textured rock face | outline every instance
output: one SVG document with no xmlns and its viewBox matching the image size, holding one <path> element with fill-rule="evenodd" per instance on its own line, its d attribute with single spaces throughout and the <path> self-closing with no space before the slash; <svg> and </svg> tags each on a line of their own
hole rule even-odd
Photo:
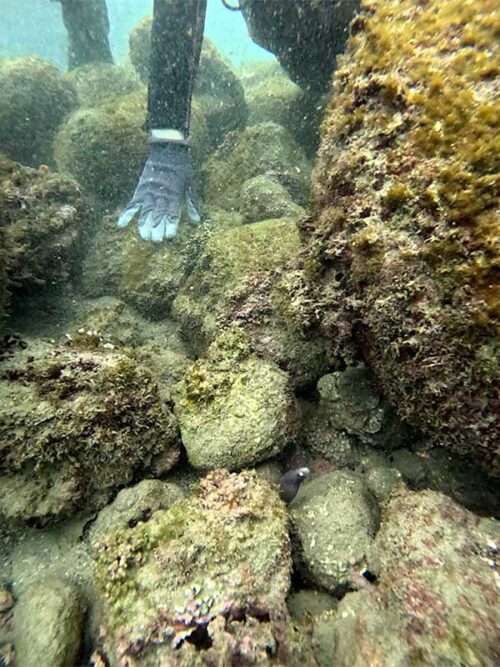
<svg viewBox="0 0 500 667">
<path fill-rule="evenodd" d="M 1 403 L 0 440 L 2 493 L 0 513 L 6 518 L 43 524 L 69 516 L 79 511 L 102 507 L 116 487 L 129 483 L 136 472 L 154 468 L 155 458 L 162 457 L 162 471 L 168 470 L 178 459 L 177 430 L 173 416 L 160 401 L 156 384 L 147 370 L 123 354 L 102 350 L 52 348 L 41 350 L 29 344 L 26 350 L 3 363 L 0 384 Z"/>
<path fill-rule="evenodd" d="M 37 57 L 24 57 L 15 59 L 4 59 L 0 64 L 0 88 L 2 92 L 0 100 L 0 152 L 24 164 L 37 167 L 41 164 L 52 163 L 52 141 L 57 130 L 64 118 L 77 104 L 77 96 L 72 84 L 65 80 L 61 72 L 53 65 Z"/>
<path fill-rule="evenodd" d="M 175 664 L 181 666 L 228 664 L 243 655 L 247 664 L 298 664 L 300 645 L 290 642 L 291 628 L 287 629 L 285 599 L 288 590 L 291 564 L 285 509 L 275 492 L 252 473 L 230 474 L 225 471 L 213 471 L 200 484 L 193 496 L 177 502 L 168 510 L 155 512 L 148 522 L 131 529 L 117 531 L 95 546 L 99 589 L 101 593 L 104 644 L 112 665 L 123 664 L 127 659 L 144 665 Z"/>
<path fill-rule="evenodd" d="M 279 453 L 293 434 L 294 401 L 288 385 L 288 376 L 272 363 L 251 354 L 247 337 L 238 329 L 234 328 L 222 333 L 210 347 L 205 358 L 199 360 L 193 365 L 180 385 L 176 401 L 175 410 L 179 423 L 182 441 L 186 449 L 189 461 L 196 468 L 207 469 L 221 467 L 237 469 L 259 462 Z"/>
<path fill-rule="evenodd" d="M 343 51 L 348 34 L 348 26 L 360 4 L 360 0 L 342 0 L 336 3 L 329 0 L 283 0 L 279 3 L 267 3 L 260 0 L 246 0 L 241 9 L 253 40 L 276 55 L 282 66 L 296 83 L 303 87 L 323 92 L 328 89 L 331 75 L 335 67 L 336 56 Z"/>
<path fill-rule="evenodd" d="M 272 178 L 268 176 L 256 176 L 246 181 L 241 188 L 241 212 L 243 216 L 243 222 L 246 224 L 264 220 L 283 218 L 292 218 L 299 219 L 304 213 L 304 209 L 294 203 L 285 187 L 278 183 Z"/>
<path fill-rule="evenodd" d="M 474 457 L 491 474 L 500 475 L 500 463 L 496 439 L 498 364 L 494 349 L 499 316 L 497 287 L 498 247 L 493 244 L 497 219 L 495 186 L 499 155 L 494 146 L 497 134 L 493 81 L 499 70 L 498 59 L 491 55 L 496 47 L 492 0 L 463 5 L 450 0 L 421 3 L 414 1 L 366 0 L 363 13 L 354 24 L 347 55 L 341 59 L 334 86 L 334 101 L 326 115 L 315 181 L 315 213 L 303 229 L 309 246 L 308 265 L 315 268 L 314 284 L 321 290 L 319 300 L 323 307 L 323 325 L 335 345 L 353 335 L 364 358 L 374 371 L 383 393 L 404 419 L 421 429 L 426 436 L 460 454 Z"/>
<path fill-rule="evenodd" d="M 84 107 L 94 107 L 110 101 L 111 99 L 123 97 L 140 87 L 140 82 L 132 68 L 115 65 L 103 62 L 86 65 L 73 69 L 66 74 L 66 79 L 70 81 L 77 91 L 79 106 Z"/>
<path fill-rule="evenodd" d="M 89 532 L 89 539 L 93 542 L 100 539 L 104 539 L 106 534 L 121 528 L 131 528 L 140 522 L 147 521 L 155 511 L 168 509 L 177 500 L 183 497 L 184 493 L 178 485 L 152 479 L 146 479 L 131 487 L 121 490 L 113 501 L 100 511 Z"/>
<path fill-rule="evenodd" d="M 14 640 L 16 664 L 28 667 L 37 667 L 42 664 L 57 667 L 64 667 L 75 664 L 78 658 L 83 631 L 85 604 L 77 587 L 65 580 L 51 578 L 27 589 L 21 596 L 15 608 L 14 619 Z"/>
<path fill-rule="evenodd" d="M 126 230 L 118 229 L 116 224 L 117 216 L 113 214 L 105 217 L 95 234 L 83 263 L 82 278 L 83 291 L 87 296 L 96 297 L 107 295 L 118 297 L 136 308 L 145 316 L 154 320 L 162 319 L 168 315 L 172 302 L 183 284 L 199 252 L 198 233 L 195 227 L 183 220 L 180 226 L 178 235 L 174 241 L 162 245 L 143 242 L 139 235 L 136 222 L 132 222 Z"/>
<path fill-rule="evenodd" d="M 291 515 L 294 552 L 294 560 L 303 576 L 315 586 L 332 593 L 339 593 L 348 588 L 357 588 L 361 579 L 360 572 L 366 563 L 367 554 L 378 527 L 379 516 L 377 503 L 360 477 L 352 473 L 337 471 L 321 476 L 304 485 L 291 506 Z"/>
<path fill-rule="evenodd" d="M 290 219 L 264 221 L 250 225 L 217 232 L 210 236 L 189 277 L 173 303 L 173 313 L 180 322 L 187 339 L 196 350 L 203 350 L 213 339 L 217 330 L 217 318 L 222 316 L 227 308 L 233 291 L 242 285 L 244 278 L 282 269 L 299 248 L 299 240 L 296 227 Z"/>
<path fill-rule="evenodd" d="M 246 128 L 243 132 L 230 134 L 218 150 L 208 159 L 203 168 L 204 176 L 204 191 L 206 199 L 212 204 L 228 210 L 241 210 L 241 189 L 244 183 L 255 176 L 269 176 L 288 191 L 292 200 L 301 205 L 306 202 L 309 186 L 310 167 L 302 149 L 297 145 L 289 131 L 275 123 L 268 122 Z"/>
<path fill-rule="evenodd" d="M 429 491 L 418 493 L 401 490 L 392 497 L 384 512 L 382 523 L 374 544 L 374 554 L 369 565 L 379 576 L 377 586 L 347 595 L 340 603 L 336 616 L 329 616 L 330 631 L 322 633 L 329 640 L 333 662 L 347 667 L 378 664 L 401 666 L 405 665 L 460 664 L 489 667 L 498 664 L 500 653 L 498 638 L 499 609 L 498 604 L 498 576 L 494 563 L 499 535 L 498 522 L 478 519 L 445 496 Z"/>
<path fill-rule="evenodd" d="M 2 236 L 0 254 L 2 259 L 0 272 L 4 274 L 4 290 L 9 290 L 13 303 L 24 295 L 41 292 L 64 284 L 76 275 L 81 247 L 80 241 L 88 221 L 88 208 L 77 183 L 68 177 L 48 171 L 32 169 L 0 157 L 0 215 Z M 4 304 L 9 300 L 4 291 Z"/>
</svg>

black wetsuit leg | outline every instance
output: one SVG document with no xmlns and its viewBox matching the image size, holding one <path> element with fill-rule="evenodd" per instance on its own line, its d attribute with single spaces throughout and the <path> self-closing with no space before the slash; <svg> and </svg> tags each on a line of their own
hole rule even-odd
<svg viewBox="0 0 500 667">
<path fill-rule="evenodd" d="M 67 30 L 69 42 L 68 64 L 70 70 L 79 66 L 94 62 L 113 62 L 108 36 L 109 30 L 109 23 L 106 0 L 61 0 L 63 21 Z"/>
<path fill-rule="evenodd" d="M 154 0 L 149 88 L 148 89 L 148 125 L 150 129 L 173 129 L 181 131 L 186 137 L 189 132 L 191 102 L 194 80 L 201 52 L 207 0 Z"/>
</svg>

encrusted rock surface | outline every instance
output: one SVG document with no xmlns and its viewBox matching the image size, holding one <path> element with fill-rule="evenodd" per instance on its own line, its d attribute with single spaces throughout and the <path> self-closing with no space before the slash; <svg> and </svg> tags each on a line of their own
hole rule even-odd
<svg viewBox="0 0 500 667">
<path fill-rule="evenodd" d="M 306 637 L 298 637 L 287 621 L 285 599 L 290 583 L 290 550 L 285 509 L 276 492 L 250 472 L 231 474 L 226 471 L 213 471 L 203 479 L 193 495 L 177 502 L 170 509 L 156 511 L 148 522 L 112 533 L 96 547 L 97 573 L 102 605 L 102 631 L 105 650 L 113 665 L 128 660 L 144 665 L 160 664 L 186 666 L 229 664 L 238 657 L 250 664 L 312 664 Z"/>
<path fill-rule="evenodd" d="M 26 165 L 37 167 L 41 164 L 53 164 L 52 141 L 57 130 L 64 118 L 77 104 L 77 95 L 74 87 L 53 64 L 34 56 L 26 56 L 13 59 L 4 59 L 0 61 L 0 88 L 2 92 L 0 100 L 0 153 L 5 153 L 9 157 Z"/>
<path fill-rule="evenodd" d="M 182 439 L 190 464 L 197 468 L 207 469 L 220 467 L 238 469 L 269 458 L 279 453 L 294 435 L 295 403 L 290 389 L 287 375 L 271 362 L 252 354 L 246 335 L 239 328 L 231 328 L 219 335 L 211 345 L 205 357 L 194 363 L 179 386 L 175 398 L 175 413 L 178 418 Z"/>
<path fill-rule="evenodd" d="M 363 14 L 355 21 L 347 55 L 341 59 L 334 81 L 333 100 L 325 116 L 315 180 L 313 217 L 302 227 L 308 250 L 309 277 L 319 292 L 323 326 L 335 347 L 354 338 L 361 356 L 372 369 L 383 392 L 402 417 L 440 445 L 474 459 L 493 475 L 500 475 L 498 436 L 498 360 L 496 352 L 498 313 L 497 174 L 499 164 L 495 141 L 498 134 L 494 80 L 499 71 L 496 28 L 491 18 L 496 6 L 494 0 L 465 3 L 437 0 L 420 3 L 415 0 L 365 0 Z"/>
<path fill-rule="evenodd" d="M 130 482 L 134 474 L 154 467 L 156 458 L 161 458 L 163 471 L 174 465 L 178 457 L 178 437 L 174 416 L 160 400 L 156 382 L 148 370 L 124 354 L 104 349 L 84 349 L 98 344 L 93 336 L 82 335 L 80 340 L 72 342 L 81 349 L 31 345 L 2 364 L 0 384 L 1 405 L 0 424 L 0 470 L 3 492 L 0 502 L 2 515 L 11 520 L 20 520 L 43 524 L 86 510 L 102 507 L 116 488 Z"/>
<path fill-rule="evenodd" d="M 71 82 L 77 91 L 79 106 L 84 107 L 96 107 L 115 98 L 123 97 L 140 87 L 140 82 L 132 68 L 101 62 L 81 66 L 71 70 L 65 75 L 67 80 Z"/>
<path fill-rule="evenodd" d="M 498 640 L 499 609 L 498 602 L 498 574 L 495 565 L 500 534 L 498 523 L 492 520 L 481 520 L 441 494 L 429 491 L 415 493 L 402 489 L 393 495 L 383 514 L 382 524 L 375 541 L 370 566 L 378 576 L 377 585 L 345 596 L 339 604 L 338 612 L 322 622 L 328 622 L 330 630 L 324 629 L 324 641 L 329 640 L 331 662 L 347 666 L 371 665 L 375 655 L 378 665 L 395 665 L 464 664 L 473 666 L 494 667 L 500 658 L 500 646 Z"/>
<path fill-rule="evenodd" d="M 50 578 L 42 581 L 26 590 L 20 597 L 15 607 L 14 620 L 14 640 L 16 664 L 28 667 L 38 667 L 42 665 L 50 665 L 54 667 L 66 667 L 77 663 L 83 631 L 85 604 L 79 591 L 75 585 L 63 579 Z"/>
<path fill-rule="evenodd" d="M 379 524 L 379 512 L 377 502 L 360 477 L 352 472 L 336 471 L 320 476 L 304 484 L 294 500 L 290 511 L 294 551 L 294 561 L 305 580 L 317 587 L 331 593 L 337 594 L 350 588 L 357 588 L 362 577 L 360 573 L 365 566 L 368 553 Z"/>
<path fill-rule="evenodd" d="M 0 184 L 1 254 L 0 271 L 3 275 L 4 305 L 9 301 L 4 291 L 10 292 L 13 305 L 26 295 L 45 291 L 63 285 L 75 277 L 78 270 L 81 251 L 81 242 L 89 221 L 89 211 L 78 184 L 72 178 L 52 172 L 48 169 L 36 170 L 0 157 Z"/>
<path fill-rule="evenodd" d="M 230 133 L 217 151 L 211 155 L 203 166 L 204 194 L 207 200 L 212 204 L 228 210 L 240 210 L 241 189 L 244 183 L 255 176 L 268 176 L 285 187 L 293 201 L 301 205 L 306 203 L 309 187 L 310 166 L 303 151 L 297 144 L 288 130 L 272 121 L 245 128 L 243 132 Z"/>
</svg>

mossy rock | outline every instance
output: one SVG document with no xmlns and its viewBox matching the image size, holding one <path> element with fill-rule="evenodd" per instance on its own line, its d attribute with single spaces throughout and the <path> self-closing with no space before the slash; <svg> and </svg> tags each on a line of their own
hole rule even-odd
<svg viewBox="0 0 500 667">
<path fill-rule="evenodd" d="M 41 664 L 63 667 L 77 663 L 82 641 L 84 628 L 86 605 L 81 592 L 71 581 L 60 578 L 50 577 L 41 581 L 25 590 L 15 606 L 14 621 L 14 640 L 16 660 L 27 667 L 36 667 Z"/>
<path fill-rule="evenodd" d="M 59 170 L 70 174 L 77 179 L 87 193 L 95 196 L 111 210 L 119 205 L 124 206 L 132 197 L 148 153 L 147 134 L 144 128 L 147 112 L 147 91 L 142 87 L 122 98 L 93 107 L 80 109 L 71 114 L 59 130 L 54 142 L 54 153 Z M 206 122 L 196 101 L 192 108 L 192 154 L 195 165 L 199 163 L 207 149 L 207 133 Z"/>
<path fill-rule="evenodd" d="M 249 110 L 249 125 L 255 125 L 264 122 L 274 122 L 286 127 L 293 133 L 293 129 L 290 125 L 290 108 L 297 97 L 300 93 L 300 88 L 290 80 L 284 72 L 274 73 L 270 76 L 262 79 L 259 83 L 250 87 L 246 86 L 245 94 Z"/>
<path fill-rule="evenodd" d="M 305 642 L 293 632 L 287 621 L 285 598 L 289 588 L 291 563 L 286 511 L 276 492 L 250 472 L 231 474 L 226 471 L 213 471 L 202 480 L 192 495 L 175 503 L 170 509 L 156 511 L 149 520 L 132 528 L 117 530 L 95 545 L 97 582 L 102 607 L 101 624 L 105 650 L 112 665 L 123 659 L 146 665 L 175 663 L 181 667 L 230 663 L 244 651 L 251 664 L 312 664 L 303 648 Z"/>
<path fill-rule="evenodd" d="M 298 233 L 293 221 L 285 219 L 266 221 L 213 233 L 209 238 L 188 279 L 179 292 L 173 304 L 173 314 L 179 321 L 186 338 L 195 350 L 202 351 L 213 339 L 217 330 L 217 318 L 224 313 L 224 307 L 228 302 L 231 291 L 239 285 L 246 276 L 280 269 L 293 257 L 299 246 Z"/>
<path fill-rule="evenodd" d="M 289 193 L 283 185 L 279 183 L 269 176 L 262 175 L 253 177 L 244 183 L 241 189 L 241 196 L 240 211 L 243 217 L 243 222 L 246 224 L 265 220 L 283 218 L 294 218 L 299 219 L 304 213 L 304 209 L 297 205 L 292 199 Z"/>
<path fill-rule="evenodd" d="M 203 167 L 205 197 L 212 205 L 231 210 L 240 208 L 241 190 L 244 183 L 255 176 L 270 176 L 286 188 L 294 202 L 300 205 L 306 204 L 309 187 L 310 166 L 302 150 L 295 142 L 288 130 L 275 123 L 268 122 L 246 128 L 243 132 L 230 134 L 221 146 L 206 162 Z"/>
<path fill-rule="evenodd" d="M 27 165 L 37 167 L 41 164 L 53 164 L 52 142 L 59 127 L 67 114 L 77 106 L 77 95 L 74 87 L 55 66 L 37 57 L 27 56 L 21 58 L 0 60 L 0 88 L 2 92 L 0 100 L 0 151 L 12 159 Z"/>
<path fill-rule="evenodd" d="M 73 179 L 46 169 L 38 170 L 23 166 L 0 156 L 0 215 L 2 222 L 2 240 L 5 262 L 1 262 L 1 272 L 5 275 L 3 303 L 7 305 L 6 290 L 10 291 L 14 306 L 24 296 L 50 290 L 74 279 L 79 267 L 85 230 L 89 223 L 89 207 L 82 195 L 80 187 Z"/>
<path fill-rule="evenodd" d="M 220 334 L 208 350 L 206 357 L 199 360 L 189 369 L 175 396 L 175 412 L 179 422 L 181 436 L 190 464 L 197 468 L 208 469 L 220 467 L 232 469 L 239 469 L 272 457 L 281 451 L 294 434 L 294 399 L 289 387 L 287 375 L 271 362 L 257 357 L 251 353 L 245 334 L 235 327 Z"/>
<path fill-rule="evenodd" d="M 145 316 L 154 320 L 159 320 L 168 316 L 171 304 L 180 288 L 185 284 L 186 278 L 199 252 L 200 238 L 198 228 L 182 218 L 178 234 L 173 241 L 161 244 L 152 244 L 141 239 L 134 220 L 126 230 L 117 228 L 118 212 L 103 218 L 101 227 L 96 231 L 88 253 L 83 264 L 82 283 L 83 292 L 89 297 L 114 296 L 135 307 Z"/>
<path fill-rule="evenodd" d="M 350 588 L 358 588 L 360 574 L 366 564 L 368 553 L 379 524 L 379 510 L 375 499 L 368 490 L 361 477 L 351 472 L 335 471 L 318 477 L 303 485 L 291 508 L 292 536 L 294 548 L 294 559 L 303 577 L 315 587 L 334 594 L 340 594 Z"/>
<path fill-rule="evenodd" d="M 64 77 L 73 85 L 77 92 L 80 107 L 93 107 L 101 105 L 112 100 L 124 97 L 133 92 L 140 87 L 140 81 L 132 68 L 103 62 L 84 65 L 71 70 Z"/>
<path fill-rule="evenodd" d="M 355 330 L 360 353 L 371 367 L 384 394 L 403 419 L 422 431 L 429 440 L 479 463 L 491 475 L 500 476 L 497 399 L 499 375 L 497 347 L 499 317 L 497 215 L 499 158 L 498 143 L 498 117 L 492 83 L 500 70 L 499 59 L 492 56 L 498 35 L 491 18 L 496 6 L 493 0 L 481 0 L 472 6 L 448 0 L 432 0 L 422 5 L 413 0 L 367 0 L 335 77 L 333 100 L 326 113 L 316 174 L 314 215 L 304 230 L 309 249 L 307 263 L 316 265 L 316 281 L 320 288 L 318 304 L 329 298 L 330 305 L 323 309 L 323 321 L 333 342 L 346 337 L 344 331 Z"/>
<path fill-rule="evenodd" d="M 229 131 L 242 129 L 246 125 L 248 113 L 243 86 L 228 62 L 209 39 L 204 38 L 201 52 L 200 61 L 196 75 L 193 93 L 194 100 L 199 104 L 207 123 L 210 147 L 215 148 Z M 149 78 L 149 72 L 151 49 L 151 33 L 152 17 L 146 17 L 129 34 L 129 52 L 131 61 L 143 83 L 147 85 Z"/>
<path fill-rule="evenodd" d="M 102 507 L 117 488 L 129 483 L 137 472 L 154 469 L 156 459 L 161 459 L 163 471 L 175 464 L 179 455 L 177 429 L 174 417 L 160 400 L 156 383 L 148 370 L 123 354 L 100 347 L 92 336 L 82 336 L 77 347 L 58 348 L 34 343 L 3 362 L 0 388 L 2 409 L 0 419 L 0 440 L 2 487 L 5 491 L 0 511 L 4 517 L 43 524 L 70 516 L 77 512 Z"/>
<path fill-rule="evenodd" d="M 330 619 L 332 653 L 330 663 L 352 666 L 359 664 L 359 655 L 377 655 L 381 664 L 396 665 L 412 663 L 416 665 L 459 664 L 493 667 L 498 661 L 498 637 L 499 609 L 493 562 L 496 558 L 496 545 L 500 536 L 498 521 L 480 520 L 442 494 L 429 491 L 417 493 L 401 489 L 391 499 L 384 511 L 382 523 L 374 544 L 374 556 L 369 565 L 371 571 L 378 576 L 376 585 L 359 592 L 346 595 L 340 603 L 335 617 Z"/>
</svg>

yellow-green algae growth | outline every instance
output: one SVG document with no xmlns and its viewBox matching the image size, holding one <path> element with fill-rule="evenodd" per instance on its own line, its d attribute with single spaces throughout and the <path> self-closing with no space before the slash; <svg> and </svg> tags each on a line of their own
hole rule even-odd
<svg viewBox="0 0 500 667">
<path fill-rule="evenodd" d="M 291 563 L 286 510 L 275 492 L 252 471 L 233 474 L 217 469 L 207 475 L 188 498 L 179 500 L 167 510 L 158 510 L 146 523 L 113 532 L 94 545 L 98 586 L 102 594 L 102 630 L 105 648 L 113 665 L 127 659 L 142 665 L 170 664 L 187 665 L 233 664 L 231 659 L 244 652 L 255 661 L 249 664 L 298 664 L 298 655 L 292 656 L 300 648 L 300 642 L 289 645 L 285 599 L 289 588 Z"/>
<path fill-rule="evenodd" d="M 321 323 L 335 344 L 354 335 L 361 354 L 376 372 L 385 393 L 401 415 L 439 443 L 476 458 L 493 474 L 500 474 L 500 459 L 495 443 L 498 370 L 497 339 L 499 315 L 498 172 L 500 157 L 499 108 L 495 99 L 500 60 L 498 51 L 500 20 L 495 0 L 456 3 L 452 0 L 366 0 L 353 24 L 346 55 L 340 59 L 334 82 L 333 99 L 322 125 L 322 141 L 315 176 L 313 216 L 301 226 L 308 247 L 305 265 L 314 268 L 309 280 L 320 289 L 319 302 L 324 310 Z"/>
</svg>

